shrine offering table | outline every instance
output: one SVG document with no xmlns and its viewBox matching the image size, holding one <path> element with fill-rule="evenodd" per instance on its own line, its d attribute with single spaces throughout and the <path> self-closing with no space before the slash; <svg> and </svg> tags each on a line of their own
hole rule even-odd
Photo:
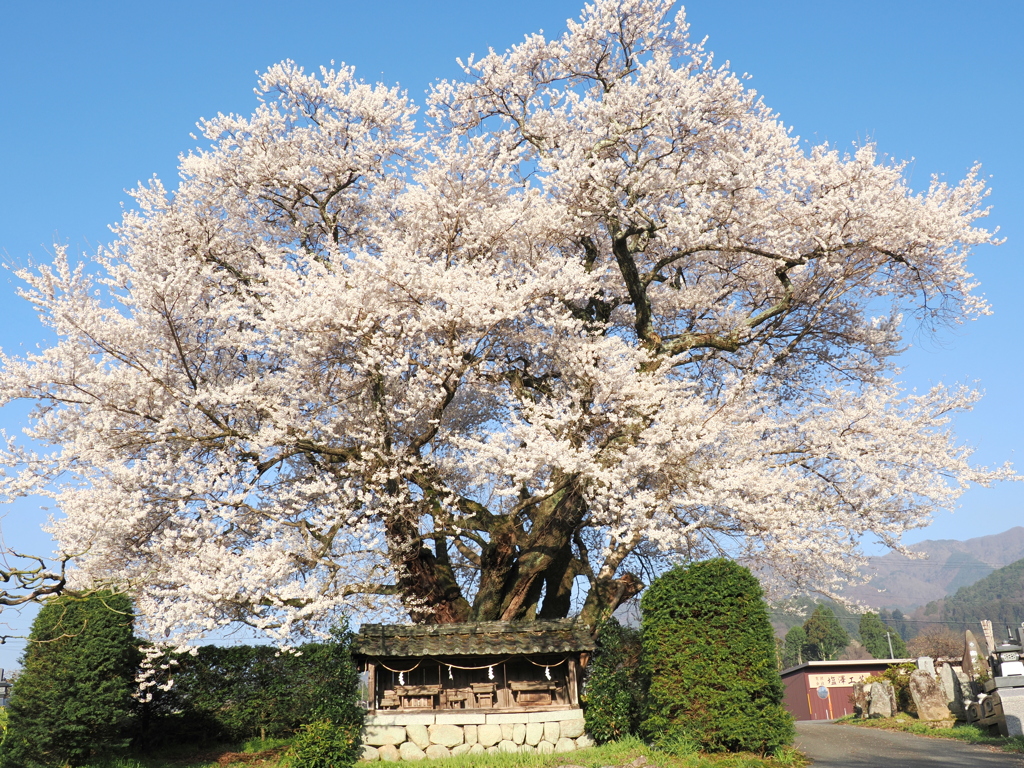
<svg viewBox="0 0 1024 768">
<path fill-rule="evenodd" d="M 455 709 L 466 709 L 467 703 L 471 701 L 473 694 L 471 690 L 459 689 L 450 689 L 445 691 L 442 700 L 442 708 Z"/>
<path fill-rule="evenodd" d="M 552 703 L 559 684 L 552 681 L 512 681 L 509 685 L 517 705 L 547 705 Z"/>
<path fill-rule="evenodd" d="M 436 709 L 442 689 L 442 685 L 411 685 L 407 686 L 396 686 L 394 690 L 400 701 L 400 709 Z"/>
<path fill-rule="evenodd" d="M 489 708 L 493 707 L 495 702 L 496 684 L 492 683 L 473 683 L 471 686 L 475 700 L 475 704 L 477 708 Z"/>
</svg>

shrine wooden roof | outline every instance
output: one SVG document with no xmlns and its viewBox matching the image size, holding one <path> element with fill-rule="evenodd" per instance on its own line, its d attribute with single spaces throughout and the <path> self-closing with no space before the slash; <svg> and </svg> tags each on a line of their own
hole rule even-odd
<svg viewBox="0 0 1024 768">
<path fill-rule="evenodd" d="M 424 625 L 393 625 L 363 624 L 355 638 L 353 652 L 358 655 L 384 657 L 451 656 L 529 654 L 543 654 L 588 651 L 595 649 L 591 628 L 572 619 L 515 622 L 481 622 L 458 624 Z"/>
</svg>

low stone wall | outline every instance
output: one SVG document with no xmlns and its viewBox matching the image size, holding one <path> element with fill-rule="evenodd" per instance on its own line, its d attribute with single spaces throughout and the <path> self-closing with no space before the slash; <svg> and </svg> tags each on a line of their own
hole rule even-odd
<svg viewBox="0 0 1024 768">
<path fill-rule="evenodd" d="M 594 741 L 586 734 L 582 709 L 510 713 L 460 712 L 374 714 L 367 717 L 363 735 L 363 761 L 385 761 L 433 759 L 466 754 L 509 752 L 534 752 L 545 753 L 568 752 L 594 745 Z"/>
</svg>

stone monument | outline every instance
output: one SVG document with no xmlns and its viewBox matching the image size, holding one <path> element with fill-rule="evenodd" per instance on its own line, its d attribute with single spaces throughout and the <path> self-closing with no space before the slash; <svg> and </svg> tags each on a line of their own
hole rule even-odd
<svg viewBox="0 0 1024 768">
<path fill-rule="evenodd" d="M 911 695 L 918 711 L 918 715 L 921 720 L 933 721 L 950 719 L 951 714 L 945 697 L 939 685 L 934 676 L 923 670 L 918 669 L 911 673 L 909 684 Z"/>
<path fill-rule="evenodd" d="M 886 718 L 891 717 L 895 714 L 892 708 L 889 693 L 886 689 L 887 684 L 880 682 L 873 682 L 870 687 L 868 710 L 868 717 L 881 717 Z"/>
</svg>

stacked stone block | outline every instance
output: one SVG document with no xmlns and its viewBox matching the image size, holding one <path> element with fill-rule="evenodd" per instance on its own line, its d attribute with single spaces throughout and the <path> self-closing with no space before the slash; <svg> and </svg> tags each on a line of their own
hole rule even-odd
<svg viewBox="0 0 1024 768">
<path fill-rule="evenodd" d="M 368 716 L 363 734 L 363 761 L 388 761 L 434 759 L 465 754 L 531 752 L 546 754 L 568 752 L 592 746 L 595 742 L 586 734 L 582 709 L 518 713 L 381 714 Z"/>
</svg>

